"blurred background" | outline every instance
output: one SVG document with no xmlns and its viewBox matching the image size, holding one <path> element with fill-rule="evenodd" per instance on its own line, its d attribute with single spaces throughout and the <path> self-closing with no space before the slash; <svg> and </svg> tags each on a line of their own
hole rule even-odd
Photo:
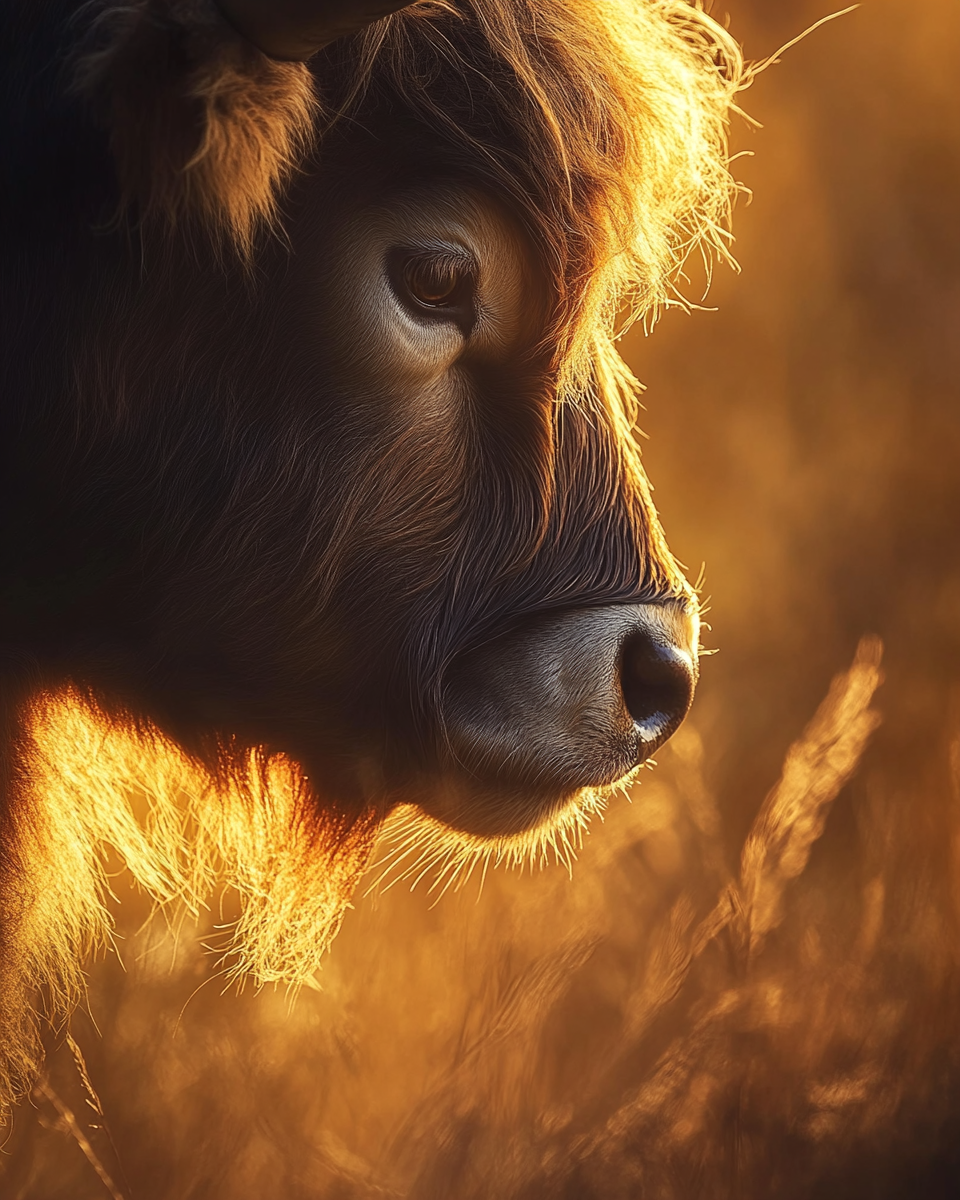
<svg viewBox="0 0 960 1200">
<path fill-rule="evenodd" d="M 960 15 L 956 0 L 867 0 L 855 11 L 817 30 L 758 78 L 741 103 L 761 127 L 734 123 L 737 175 L 754 192 L 734 220 L 742 275 L 718 271 L 703 312 L 669 311 L 649 338 L 636 329 L 624 341 L 625 356 L 646 385 L 644 456 L 672 547 L 711 599 L 703 679 L 691 719 L 641 785 L 590 830 L 571 876 L 561 866 L 522 876 L 496 872 L 443 899 L 405 884 L 356 898 L 314 993 L 225 992 L 198 948 L 221 914 L 197 932 L 123 890 L 118 953 L 92 968 L 89 1001 L 65 1037 L 51 1038 L 49 1071 L 18 1115 L 0 1155 L 0 1194 L 11 1200 L 366 1200 L 373 1197 L 556 1200 L 954 1197 L 960 1193 Z M 764 58 L 830 10 L 816 0 L 729 0 L 716 6 L 753 60 Z M 875 694 L 877 646 L 863 635 L 882 639 L 884 681 Z"/>
</svg>

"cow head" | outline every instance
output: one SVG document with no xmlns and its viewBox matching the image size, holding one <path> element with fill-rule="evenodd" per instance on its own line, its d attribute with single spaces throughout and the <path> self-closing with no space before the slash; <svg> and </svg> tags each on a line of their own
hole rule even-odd
<svg viewBox="0 0 960 1200">
<path fill-rule="evenodd" d="M 106 8 L 81 52 L 80 85 L 110 134 L 118 191 L 99 180 L 95 203 L 127 206 L 119 228 L 94 227 L 90 197 L 66 267 L 45 259 L 53 319 L 37 316 L 27 385 L 45 419 L 26 418 L 17 468 L 31 517 L 20 593 L 37 599 L 58 572 L 71 580 L 50 612 L 22 603 L 14 619 L 61 673 L 146 716 L 196 753 L 213 759 L 262 745 L 300 762 L 323 802 L 357 812 L 409 800 L 457 829 L 488 836 L 529 830 L 645 763 L 685 716 L 698 672 L 696 599 L 665 546 L 633 438 L 634 386 L 611 341 L 625 306 L 654 311 L 691 246 L 711 240 L 730 196 L 723 160 L 723 120 L 733 89 L 730 42 L 701 12 L 684 4 L 506 0 L 416 5 L 323 48 L 309 64 L 273 62 L 233 33 L 210 6 L 179 1 Z M 251 15 L 271 6 L 226 5 L 231 20 L 280 53 Z"/>
</svg>

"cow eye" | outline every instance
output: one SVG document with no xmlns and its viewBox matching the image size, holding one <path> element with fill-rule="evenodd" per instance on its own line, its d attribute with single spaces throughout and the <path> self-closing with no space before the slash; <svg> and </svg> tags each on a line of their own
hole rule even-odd
<svg viewBox="0 0 960 1200">
<path fill-rule="evenodd" d="M 427 310 L 441 318 L 457 321 L 461 326 L 472 321 L 475 286 L 476 266 L 472 256 L 454 247 L 425 251 L 406 252 L 394 256 L 391 273 L 401 297 L 418 312 Z"/>
<path fill-rule="evenodd" d="M 416 301 L 429 307 L 440 307 L 453 305 L 464 291 L 469 282 L 463 263 L 453 258 L 432 257 L 408 261 L 404 274 L 404 280 L 411 295 Z"/>
</svg>

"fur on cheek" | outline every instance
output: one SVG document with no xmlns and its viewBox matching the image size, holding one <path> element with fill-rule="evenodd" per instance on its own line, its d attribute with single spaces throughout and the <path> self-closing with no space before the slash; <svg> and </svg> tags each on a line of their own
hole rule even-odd
<svg viewBox="0 0 960 1200">
<path fill-rule="evenodd" d="M 279 190 L 312 144 L 318 105 L 307 64 L 273 61 L 247 42 L 221 17 L 212 0 L 135 0 L 131 3 L 100 3 L 76 59 L 75 89 L 90 102 L 108 128 L 124 207 L 133 207 L 142 218 L 159 217 L 171 226 L 201 227 L 219 243 L 232 246 L 249 258 L 258 229 L 276 224 Z"/>
</svg>

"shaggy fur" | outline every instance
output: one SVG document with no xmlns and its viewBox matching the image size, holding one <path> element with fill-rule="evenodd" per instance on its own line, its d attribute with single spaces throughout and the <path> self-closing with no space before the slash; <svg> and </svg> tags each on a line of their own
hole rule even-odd
<svg viewBox="0 0 960 1200">
<path fill-rule="evenodd" d="M 214 901 L 215 885 L 227 882 L 239 915 L 228 921 L 220 899 L 223 936 L 216 950 L 226 977 L 311 986 L 318 956 L 334 939 L 350 897 L 369 857 L 377 824 L 374 814 L 345 828 L 333 812 L 309 813 L 297 767 L 279 757 L 267 761 L 252 755 L 244 781 L 220 786 L 152 728 L 109 717 L 81 694 L 68 690 L 54 697 L 42 696 L 29 706 L 19 758 L 24 767 L 19 844 L 23 861 L 16 877 L 19 914 L 4 942 L 4 960 L 9 966 L 0 1018 L 4 1069 L 0 1079 L 5 1100 L 28 1087 L 37 1070 L 37 1024 L 31 1001 L 39 1000 L 55 1022 L 82 998 L 84 958 L 110 943 L 112 924 L 108 909 L 110 861 L 118 857 L 142 889 L 179 920 Z"/>
<path fill-rule="evenodd" d="M 6 374 L 0 436 L 3 500 L 0 936 L 0 1096 L 19 1092 L 36 1063 L 27 995 L 47 987 L 54 1017 L 75 998 L 83 955 L 104 933 L 99 845 L 111 844 L 160 902 L 181 895 L 200 903 L 210 876 L 223 865 L 245 899 L 231 962 L 259 979 L 305 976 L 335 930 L 379 816 L 407 797 L 400 786 L 357 799 L 342 763 L 374 745 L 398 780 L 411 780 L 443 758 L 443 682 L 454 659 L 524 617 L 553 609 L 657 601 L 692 595 L 665 544 L 632 437 L 636 385 L 613 348 L 618 316 L 656 314 L 691 249 L 720 250 L 733 187 L 725 165 L 724 124 L 743 71 L 731 38 L 696 7 L 674 0 L 473 0 L 419 4 L 321 52 L 307 68 L 273 63 L 239 41 L 202 3 L 105 4 L 66 20 L 68 4 L 21 2 L 4 49 L 13 210 L 4 268 Z M 385 405 L 377 420 L 324 386 L 307 317 L 311 244 L 327 204 L 379 169 L 408 178 L 451 177 L 498 196 L 525 229 L 548 283 L 552 306 L 539 347 L 484 381 L 484 394 L 468 413 L 419 414 Z M 300 906 L 307 931 L 292 958 L 283 947 L 287 924 Z M 286 880 L 280 908 L 263 907 L 267 877 Z"/>
</svg>

